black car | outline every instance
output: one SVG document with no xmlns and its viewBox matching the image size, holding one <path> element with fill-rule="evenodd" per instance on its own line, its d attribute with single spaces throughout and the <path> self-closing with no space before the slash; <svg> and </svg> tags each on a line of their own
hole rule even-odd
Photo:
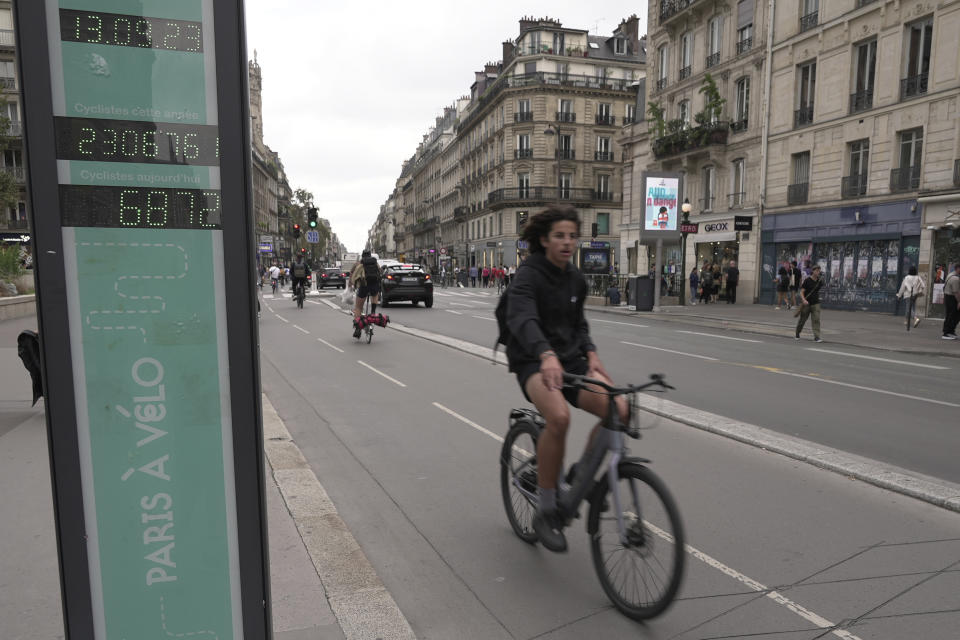
<svg viewBox="0 0 960 640">
<path fill-rule="evenodd" d="M 415 307 L 422 300 L 427 308 L 433 307 L 433 283 L 430 275 L 418 264 L 395 264 L 384 267 L 381 282 L 381 300 L 384 307 L 395 301 L 411 301 Z"/>
<path fill-rule="evenodd" d="M 335 268 L 326 268 L 321 270 L 317 275 L 317 289 L 319 290 L 329 286 L 333 286 L 339 288 L 345 288 L 349 274 L 343 272 L 339 269 Z"/>
</svg>

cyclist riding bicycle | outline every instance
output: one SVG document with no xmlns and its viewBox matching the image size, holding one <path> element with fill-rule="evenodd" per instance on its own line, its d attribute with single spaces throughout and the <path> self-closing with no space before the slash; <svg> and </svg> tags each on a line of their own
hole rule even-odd
<svg viewBox="0 0 960 640">
<path fill-rule="evenodd" d="M 297 287 L 300 286 L 304 288 L 304 293 L 306 293 L 307 279 L 311 272 L 308 265 L 304 261 L 303 256 L 298 254 L 289 268 L 292 284 L 291 290 L 295 298 L 297 294 Z"/>
<path fill-rule="evenodd" d="M 521 238 L 529 244 L 530 255 L 520 266 L 506 291 L 507 324 L 510 334 L 507 349 L 509 370 L 515 373 L 524 396 L 533 403 L 545 420 L 546 424 L 537 442 L 537 481 L 539 497 L 539 508 L 532 525 L 544 547 L 555 552 L 566 551 L 566 541 L 563 531 L 566 517 L 557 510 L 557 487 L 562 478 L 566 436 L 570 421 L 568 403 L 603 419 L 608 412 L 608 397 L 586 389 L 563 387 L 563 372 L 587 376 L 613 384 L 597 354 L 584 313 L 584 305 L 587 289 L 585 278 L 570 261 L 578 243 L 580 222 L 576 209 L 568 205 L 551 205 L 530 219 Z M 629 420 L 626 399 L 619 395 L 616 403 L 622 422 Z M 591 442 L 601 426 L 599 422 L 589 437 Z"/>
<path fill-rule="evenodd" d="M 362 313 L 365 300 L 369 295 L 371 299 L 371 314 L 376 313 L 376 308 L 379 301 L 381 272 L 376 258 L 372 256 L 370 250 L 364 250 L 361 257 L 361 261 L 357 263 L 351 273 L 350 280 L 357 288 L 353 312 L 354 322 L 354 338 L 360 338 L 362 329 L 357 321 Z"/>
<path fill-rule="evenodd" d="M 269 268 L 269 272 L 271 280 L 271 284 L 273 292 L 276 293 L 277 288 L 281 271 L 281 269 L 275 264 Z"/>
</svg>

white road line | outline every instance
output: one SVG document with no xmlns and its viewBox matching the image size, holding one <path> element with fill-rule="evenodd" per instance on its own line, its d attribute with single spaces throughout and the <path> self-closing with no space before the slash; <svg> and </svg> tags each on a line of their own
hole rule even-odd
<svg viewBox="0 0 960 640">
<path fill-rule="evenodd" d="M 588 321 L 592 323 L 595 322 L 622 325 L 638 327 L 647 327 L 648 325 L 624 322 L 606 320 L 598 319 L 592 319 Z"/>
<path fill-rule="evenodd" d="M 447 309 L 446 312 L 458 315 L 463 315 L 461 312 L 453 310 Z"/>
<path fill-rule="evenodd" d="M 487 429 L 450 409 L 436 402 L 431 403 L 436 407 L 461 421 L 479 431 L 502 443 L 504 439 L 500 436 Z"/>
<path fill-rule="evenodd" d="M 387 379 L 401 387 L 406 387 L 407 385 L 384 373 L 375 368 L 368 364 L 362 361 L 358 360 L 357 362 L 361 365 L 371 370 L 381 376 Z"/>
<path fill-rule="evenodd" d="M 462 307 L 472 308 L 475 305 L 455 302 L 452 302 L 449 304 Z"/>
<path fill-rule="evenodd" d="M 278 314 L 276 314 L 276 317 L 282 321 L 286 323 L 289 323 L 289 321 L 283 317 Z"/>
<path fill-rule="evenodd" d="M 307 300 L 307 302 L 312 303 L 310 304 L 321 305 L 322 303 L 323 302 L 312 300 Z"/>
<path fill-rule="evenodd" d="M 806 350 L 818 352 L 845 356 L 872 360 L 912 366 L 941 370 L 949 370 L 951 367 L 924 364 L 892 359 L 850 353 L 820 348 L 808 348 Z"/>
<path fill-rule="evenodd" d="M 344 350 L 337 347 L 321 338 L 316 339 L 322 343 L 331 348 L 341 353 L 344 353 Z"/>
<path fill-rule="evenodd" d="M 707 333 L 701 332 L 681 330 L 677 330 L 676 332 L 687 334 L 697 335 L 715 338 L 745 342 L 754 343 L 763 343 L 760 340 L 746 339 Z"/>
<path fill-rule="evenodd" d="M 747 586 L 755 591 L 763 593 L 769 598 L 822 629 L 831 629 L 833 634 L 846 640 L 860 640 L 858 637 L 842 629 L 833 629 L 835 624 L 740 572 L 722 563 L 714 558 L 687 544 L 684 549 L 689 554 L 721 572 Z M 437 402 L 432 402 L 434 406 L 482 433 L 489 436 L 498 442 L 503 443 L 504 438 Z M 673 536 L 645 520 L 645 524 L 660 537 L 668 541 L 673 542 Z M 526 455 L 533 455 L 519 447 L 517 448 Z"/>
<path fill-rule="evenodd" d="M 718 359 L 716 358 L 667 349 L 634 343 L 625 341 L 621 341 L 622 344 L 643 348 L 661 351 L 691 357 L 712 361 L 718 361 Z"/>
<path fill-rule="evenodd" d="M 304 333 L 309 335 L 310 332 L 295 324 L 294 323 L 293 327 Z"/>
<path fill-rule="evenodd" d="M 766 369 L 773 373 L 805 379 L 817 382 L 822 382 L 855 389 L 867 391 L 935 404 L 951 407 L 960 407 L 959 404 L 928 398 L 879 389 L 812 376 L 782 371 L 772 370 Z"/>
<path fill-rule="evenodd" d="M 474 318 L 496 322 L 496 319 L 494 318 L 489 317 L 485 316 L 473 315 L 472 317 Z"/>
<path fill-rule="evenodd" d="M 324 300 L 320 301 L 325 304 L 331 308 L 339 311 L 340 307 L 334 303 L 324 299 Z"/>
</svg>

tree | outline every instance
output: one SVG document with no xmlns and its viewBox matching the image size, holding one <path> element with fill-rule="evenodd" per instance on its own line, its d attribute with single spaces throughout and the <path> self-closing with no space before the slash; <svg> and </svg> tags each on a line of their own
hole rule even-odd
<svg viewBox="0 0 960 640">
<path fill-rule="evenodd" d="M 0 171 L 0 208 L 16 208 L 20 199 L 19 196 L 19 190 L 14 175 L 8 171 Z M 5 116 L 0 115 L 0 151 L 4 150 L 8 147 L 9 141 L 8 134 L 11 121 Z M 0 98 L 0 107 L 6 106 L 7 100 L 4 98 Z M 0 113 L 6 112 L 5 108 Z"/>
</svg>

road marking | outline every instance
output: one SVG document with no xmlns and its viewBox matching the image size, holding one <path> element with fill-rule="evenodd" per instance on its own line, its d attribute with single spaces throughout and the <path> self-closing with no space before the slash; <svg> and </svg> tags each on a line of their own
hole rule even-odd
<svg viewBox="0 0 960 640">
<path fill-rule="evenodd" d="M 303 328 L 296 325 L 293 325 L 293 328 L 303 332 L 308 335 L 310 335 L 310 332 Z"/>
<path fill-rule="evenodd" d="M 273 299 L 275 295 L 271 294 L 262 294 L 263 299 Z"/>
<path fill-rule="evenodd" d="M 406 387 L 407 385 L 381 371 L 362 361 L 358 360 L 357 362 L 361 365 L 369 369 L 401 387 Z"/>
<path fill-rule="evenodd" d="M 858 637 L 844 630 L 835 628 L 835 624 L 740 572 L 724 564 L 712 557 L 688 544 L 684 546 L 686 552 L 699 560 L 747 586 L 757 592 L 764 593 L 769 598 L 822 629 L 830 629 L 833 634 L 846 640 L 860 640 Z M 504 438 L 437 402 L 432 402 L 433 405 L 471 427 L 489 436 L 498 442 L 503 443 Z M 645 524 L 660 537 L 673 543 L 673 536 L 645 520 Z M 518 446 L 517 449 L 527 455 L 533 455 Z"/>
<path fill-rule="evenodd" d="M 489 317 L 485 316 L 473 315 L 472 317 L 474 318 L 496 322 L 496 319 L 494 318 Z"/>
<path fill-rule="evenodd" d="M 450 304 L 456 306 L 471 308 L 475 305 L 455 302 L 451 302 Z"/>
<path fill-rule="evenodd" d="M 463 315 L 461 312 L 453 310 L 447 309 L 446 312 L 458 315 Z"/>
<path fill-rule="evenodd" d="M 325 304 L 331 308 L 339 311 L 340 307 L 334 303 L 331 302 L 325 299 L 321 301 L 324 305 Z"/>
<path fill-rule="evenodd" d="M 928 398 L 874 388 L 813 376 L 782 371 L 771 369 L 766 369 L 773 373 L 795 377 L 814 381 L 827 383 L 850 388 L 867 391 L 930 403 L 951 407 L 960 407 L 959 404 Z"/>
<path fill-rule="evenodd" d="M 322 304 L 322 302 L 313 300 L 308 300 L 306 301 L 312 304 L 318 305 Z"/>
<path fill-rule="evenodd" d="M 620 342 L 623 344 L 643 348 L 661 351 L 691 357 L 712 361 L 718 361 L 718 359 L 716 358 L 667 349 L 623 341 Z"/>
<path fill-rule="evenodd" d="M 949 370 L 949 367 L 916 363 L 912 362 L 865 355 L 855 354 L 840 351 L 818 348 L 808 348 L 806 350 L 818 352 L 845 356 L 872 360 L 912 366 L 941 370 Z"/>
<path fill-rule="evenodd" d="M 681 330 L 677 330 L 676 332 L 687 334 L 697 335 L 709 337 L 745 342 L 754 343 L 763 343 L 759 340 L 747 339 L 719 335 L 701 332 Z"/>
<path fill-rule="evenodd" d="M 331 348 L 341 353 L 344 353 L 344 350 L 337 347 L 321 338 L 316 339 L 322 343 Z"/>
<path fill-rule="evenodd" d="M 474 422 L 454 411 L 436 402 L 431 403 L 436 407 L 475 429 L 487 435 L 501 443 L 503 443 L 504 438 Z"/>
<path fill-rule="evenodd" d="M 282 321 L 286 323 L 289 323 L 289 321 L 283 317 L 278 314 L 276 314 L 276 317 Z"/>
<path fill-rule="evenodd" d="M 588 322 L 596 322 L 612 324 L 631 326 L 638 327 L 647 327 L 648 325 L 624 322 L 606 320 L 598 319 L 592 319 Z"/>
</svg>

